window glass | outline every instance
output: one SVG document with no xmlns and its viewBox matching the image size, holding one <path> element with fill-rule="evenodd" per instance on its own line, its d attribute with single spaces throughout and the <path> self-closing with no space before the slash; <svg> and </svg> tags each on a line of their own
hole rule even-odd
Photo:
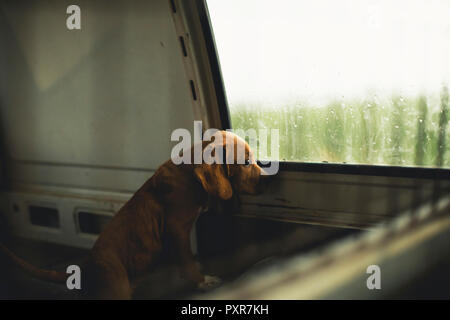
<svg viewBox="0 0 450 320">
<path fill-rule="evenodd" d="M 448 102 L 448 90 L 450 71 L 450 1 L 444 0 L 317 0 L 313 1 L 293 0 L 207 0 L 230 110 L 233 129 L 268 128 L 279 129 L 279 160 L 291 161 L 450 167 L 450 136 Z"/>
</svg>

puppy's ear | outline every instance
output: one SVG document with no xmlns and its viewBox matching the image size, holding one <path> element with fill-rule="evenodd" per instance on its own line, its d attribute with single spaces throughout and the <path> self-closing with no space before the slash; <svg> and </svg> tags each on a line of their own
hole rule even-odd
<svg viewBox="0 0 450 320">
<path fill-rule="evenodd" d="M 194 173 L 196 177 L 201 183 L 203 187 L 207 193 L 225 200 L 231 199 L 233 193 L 231 185 L 228 179 L 225 174 L 223 167 L 219 164 L 202 164 L 194 169 Z"/>
</svg>

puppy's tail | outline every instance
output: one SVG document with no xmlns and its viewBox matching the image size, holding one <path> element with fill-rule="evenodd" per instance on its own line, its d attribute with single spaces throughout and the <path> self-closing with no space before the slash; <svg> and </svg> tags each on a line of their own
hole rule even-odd
<svg viewBox="0 0 450 320">
<path fill-rule="evenodd" d="M 63 272 L 57 272 L 59 271 L 41 269 L 29 263 L 16 255 L 0 242 L 0 250 L 8 259 L 22 270 L 34 277 L 43 280 L 56 283 L 65 283 L 67 279 L 70 274 L 67 274 Z"/>
</svg>

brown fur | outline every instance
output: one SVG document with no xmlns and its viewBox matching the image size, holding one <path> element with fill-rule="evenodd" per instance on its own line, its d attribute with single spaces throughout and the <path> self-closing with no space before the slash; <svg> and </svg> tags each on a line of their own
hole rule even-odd
<svg viewBox="0 0 450 320">
<path fill-rule="evenodd" d="M 176 165 L 170 160 L 161 165 L 155 173 L 132 197 L 119 211 L 102 232 L 95 243 L 82 270 L 82 289 L 92 298 L 131 299 L 133 283 L 148 272 L 161 253 L 164 240 L 171 244 L 170 251 L 179 264 L 181 275 L 195 284 L 200 285 L 205 281 L 205 276 L 200 272 L 190 248 L 190 231 L 199 213 L 200 208 L 207 206 L 209 195 L 226 200 L 232 197 L 233 192 L 254 194 L 259 192 L 261 169 L 256 163 L 247 143 L 231 133 L 223 132 L 225 150 L 230 147 L 225 141 L 225 137 L 232 137 L 234 151 L 238 146 L 244 144 L 248 164 L 186 164 Z M 10 257 L 17 264 L 35 276 L 49 280 L 62 282 L 66 280 L 67 274 L 37 269 L 8 251 Z M 203 141 L 202 150 L 209 144 Z"/>
</svg>

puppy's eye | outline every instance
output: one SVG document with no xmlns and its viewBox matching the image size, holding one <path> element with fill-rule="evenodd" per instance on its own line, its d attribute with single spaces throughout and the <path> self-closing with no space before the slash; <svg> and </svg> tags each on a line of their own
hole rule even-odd
<svg viewBox="0 0 450 320">
<path fill-rule="evenodd" d="M 246 159 L 245 162 L 245 166 L 247 167 L 251 165 L 251 161 L 248 159 Z"/>
</svg>

